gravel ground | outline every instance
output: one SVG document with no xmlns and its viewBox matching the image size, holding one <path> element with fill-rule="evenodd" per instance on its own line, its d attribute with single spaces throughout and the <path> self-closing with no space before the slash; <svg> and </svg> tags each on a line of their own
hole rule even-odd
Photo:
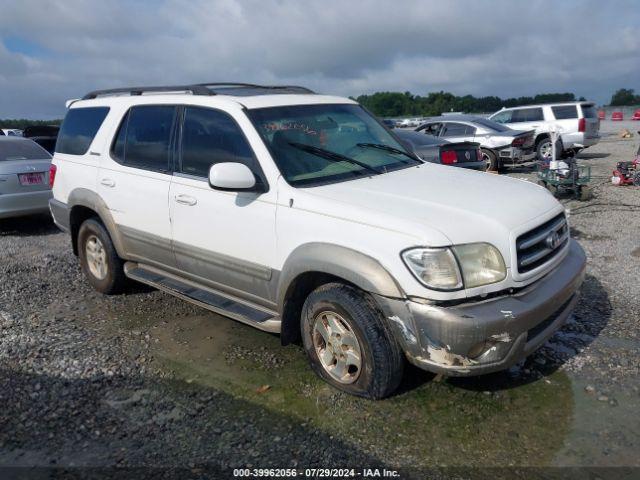
<svg viewBox="0 0 640 480">
<path fill-rule="evenodd" d="M 379 467 L 406 469 L 453 465 L 499 465 L 640 466 L 639 317 L 638 275 L 640 259 L 640 187 L 614 187 L 608 180 L 616 161 L 633 159 L 640 137 L 629 140 L 608 136 L 581 155 L 581 162 L 592 167 L 595 198 L 585 203 L 565 198 L 574 235 L 585 248 L 589 261 L 588 274 L 577 311 L 564 328 L 525 362 L 507 372 L 474 379 L 433 380 L 427 375 L 409 368 L 399 395 L 383 402 L 367 402 L 340 394 L 320 383 L 306 367 L 300 347 L 279 348 L 277 338 L 211 314 L 162 293 L 137 286 L 125 295 L 106 297 L 96 293 L 84 281 L 66 235 L 56 230 L 46 216 L 0 222 L 0 466 L 160 466 L 183 469 L 182 478 L 219 468 L 228 477 L 233 467 Z M 534 181 L 536 175 L 528 168 L 517 168 L 507 174 Z M 617 131 L 625 125 L 603 122 L 603 134 Z"/>
</svg>

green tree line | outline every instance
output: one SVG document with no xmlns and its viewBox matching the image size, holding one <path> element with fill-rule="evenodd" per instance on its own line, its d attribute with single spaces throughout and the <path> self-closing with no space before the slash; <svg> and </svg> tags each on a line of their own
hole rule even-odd
<svg viewBox="0 0 640 480">
<path fill-rule="evenodd" d="M 640 95 L 635 95 L 634 89 L 629 89 L 621 88 L 614 93 L 611 100 L 610 105 L 613 106 L 625 106 L 640 105 Z"/>
<path fill-rule="evenodd" d="M 415 95 L 409 92 L 379 92 L 369 95 L 359 95 L 356 100 L 378 116 L 387 117 L 412 116 L 433 116 L 452 111 L 470 113 L 493 112 L 505 107 L 511 107 L 530 104 L 569 101 L 577 101 L 574 93 L 553 93 L 539 94 L 532 97 L 522 97 L 502 99 L 496 96 L 476 97 L 471 95 L 457 96 L 451 93 L 441 91 L 429 93 L 425 96 Z M 580 100 L 585 100 L 581 96 Z"/>
<path fill-rule="evenodd" d="M 35 125 L 60 125 L 62 121 L 61 119 L 51 120 L 40 120 L 18 119 L 0 119 L 0 128 L 7 129 L 23 129 L 28 126 Z"/>
</svg>

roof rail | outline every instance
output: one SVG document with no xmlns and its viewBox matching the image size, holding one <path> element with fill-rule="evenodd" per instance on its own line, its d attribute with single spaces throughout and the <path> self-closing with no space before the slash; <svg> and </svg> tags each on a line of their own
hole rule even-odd
<svg viewBox="0 0 640 480">
<path fill-rule="evenodd" d="M 141 95 L 148 92 L 178 92 L 183 91 L 190 92 L 194 95 L 199 95 L 208 96 L 216 94 L 203 85 L 182 85 L 178 86 L 163 86 L 141 87 L 130 87 L 91 91 L 83 97 L 81 100 L 94 99 L 100 96 L 123 94 L 127 93 L 133 96 Z"/>
<path fill-rule="evenodd" d="M 314 94 L 315 92 L 307 88 L 302 86 L 290 85 L 263 85 L 246 83 L 228 82 L 210 82 L 208 83 L 203 83 L 197 84 L 194 86 L 205 87 L 229 87 L 233 88 L 236 87 L 243 88 L 241 87 L 274 90 L 278 90 L 283 89 L 295 91 L 298 91 L 302 93 L 307 93 Z"/>
</svg>

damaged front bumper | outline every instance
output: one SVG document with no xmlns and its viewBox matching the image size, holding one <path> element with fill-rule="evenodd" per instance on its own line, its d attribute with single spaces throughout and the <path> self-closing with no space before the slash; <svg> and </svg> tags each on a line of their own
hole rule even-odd
<svg viewBox="0 0 640 480">
<path fill-rule="evenodd" d="M 571 240 L 568 254 L 558 266 L 544 277 L 514 294 L 447 307 L 421 303 L 404 299 L 393 299 L 375 295 L 409 361 L 420 368 L 450 376 L 468 376 L 482 374 L 506 369 L 533 352 L 559 328 L 564 324 L 578 300 L 578 292 L 585 275 L 586 258 L 582 249 L 575 241 Z"/>
</svg>

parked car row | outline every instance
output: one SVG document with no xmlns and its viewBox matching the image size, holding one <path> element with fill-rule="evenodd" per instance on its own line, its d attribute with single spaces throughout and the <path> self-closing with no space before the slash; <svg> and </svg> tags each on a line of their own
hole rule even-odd
<svg viewBox="0 0 640 480">
<path fill-rule="evenodd" d="M 498 170 L 508 165 L 513 165 L 534 160 L 548 161 L 552 157 L 551 132 L 558 132 L 561 136 L 555 147 L 557 156 L 575 153 L 598 143 L 600 122 L 595 106 L 592 102 L 566 102 L 562 103 L 505 108 L 487 118 L 453 113 L 427 119 L 415 128 L 416 131 L 455 142 L 463 141 L 478 142 L 481 146 L 485 169 Z M 414 119 L 407 119 L 399 123 L 388 121 L 384 125 L 402 127 L 411 126 Z"/>
<path fill-rule="evenodd" d="M 517 132 L 483 119 L 440 118 L 422 124 L 417 131 L 394 134 L 352 99 L 318 95 L 303 87 L 235 84 L 203 84 L 97 91 L 71 103 L 60 132 L 48 178 L 54 189 L 50 207 L 55 223 L 70 235 L 72 248 L 90 285 L 106 295 L 122 291 L 128 279 L 145 283 L 197 305 L 262 330 L 280 334 L 283 345 L 300 340 L 314 372 L 339 390 L 371 399 L 389 396 L 400 383 L 405 362 L 443 375 L 468 376 L 506 369 L 537 349 L 566 321 L 575 305 L 585 269 L 585 254 L 571 237 L 563 206 L 545 189 L 529 182 L 440 165 L 477 164 L 487 150 L 510 151 L 513 159 L 532 142 L 533 132 Z"/>
<path fill-rule="evenodd" d="M 0 141 L 0 219 L 25 215 L 48 212 L 49 208 L 48 202 L 51 197 L 50 180 L 49 176 L 51 161 L 51 155 L 32 140 L 15 136 L 1 136 Z"/>
</svg>

